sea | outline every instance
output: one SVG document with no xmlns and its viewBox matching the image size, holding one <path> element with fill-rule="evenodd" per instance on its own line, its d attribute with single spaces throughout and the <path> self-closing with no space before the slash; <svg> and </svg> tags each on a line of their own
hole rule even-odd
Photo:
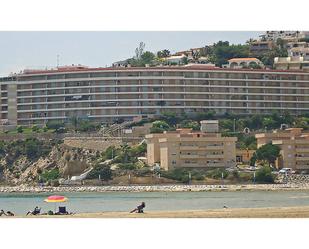
<svg viewBox="0 0 309 249">
<path fill-rule="evenodd" d="M 186 210 L 196 210 L 219 209 L 225 206 L 229 208 L 247 208 L 270 207 L 309 206 L 309 191 L 248 191 L 226 192 L 222 192 L 112 192 L 96 193 L 92 192 L 56 193 L 0 193 L 0 209 L 6 211 L 10 211 L 18 215 L 23 215 L 37 206 L 42 208 L 42 212 L 55 211 L 60 206 L 66 206 L 67 212 L 81 213 L 92 212 L 121 211 L 128 212 L 133 209 L 142 202 L 146 203 L 145 211 L 163 211 Z M 62 195 L 68 198 L 68 202 L 55 204 L 44 202 L 44 199 L 53 194 Z"/>
</svg>

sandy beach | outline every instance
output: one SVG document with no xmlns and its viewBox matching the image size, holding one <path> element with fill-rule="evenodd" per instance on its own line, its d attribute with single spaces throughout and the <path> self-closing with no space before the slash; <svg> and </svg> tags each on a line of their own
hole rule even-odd
<svg viewBox="0 0 309 249">
<path fill-rule="evenodd" d="M 220 209 L 205 210 L 177 211 L 150 211 L 143 214 L 133 214 L 122 212 L 109 212 L 99 213 L 77 214 L 72 217 L 87 218 L 309 218 L 309 207 L 282 207 L 280 208 L 254 208 Z"/>
<path fill-rule="evenodd" d="M 146 211 L 142 214 L 125 212 L 112 212 L 90 213 L 84 213 L 69 215 L 61 215 L 51 216 L 47 215 L 35 216 L 14 216 L 17 218 L 309 218 L 309 205 L 304 207 L 293 207 L 259 208 L 224 208 L 220 209 L 198 210 L 191 210 L 169 211 Z M 8 218 L 14 218 L 14 217 L 5 217 Z"/>
</svg>

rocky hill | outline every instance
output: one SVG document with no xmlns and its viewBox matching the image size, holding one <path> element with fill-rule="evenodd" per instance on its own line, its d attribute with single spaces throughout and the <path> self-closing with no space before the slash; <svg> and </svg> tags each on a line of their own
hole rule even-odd
<svg viewBox="0 0 309 249">
<path fill-rule="evenodd" d="M 24 183 L 29 184 L 36 183 L 41 179 L 53 173 L 58 177 L 65 178 L 80 174 L 90 167 L 96 158 L 98 152 L 89 149 L 75 148 L 63 144 L 62 141 L 42 141 L 31 138 L 32 139 L 21 140 L 10 142 L 1 142 L 0 147 L 0 153 L 1 157 L 0 162 L 0 176 L 1 180 L 6 182 L 6 183 L 15 185 Z"/>
</svg>

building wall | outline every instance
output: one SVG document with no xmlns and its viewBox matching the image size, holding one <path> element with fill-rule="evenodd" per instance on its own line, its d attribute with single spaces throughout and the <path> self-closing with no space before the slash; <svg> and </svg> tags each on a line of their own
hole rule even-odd
<svg viewBox="0 0 309 249">
<path fill-rule="evenodd" d="M 7 86 L 8 106 L 7 104 L 8 113 L 7 117 L 10 125 L 17 125 L 17 89 L 17 85 L 14 83 L 12 83 L 8 85 Z"/>
<path fill-rule="evenodd" d="M 268 133 L 264 134 L 264 139 L 266 135 L 268 140 L 274 144 L 279 146 L 281 150 L 280 153 L 280 157 L 276 164 L 277 167 L 280 168 L 286 167 L 287 168 L 291 168 L 298 171 L 309 170 L 309 133 L 303 133 L 301 128 L 292 128 L 284 131 L 279 132 L 275 133 Z M 258 148 L 261 144 L 260 140 L 257 136 Z M 257 134 L 258 136 L 262 136 L 263 134 Z"/>
<path fill-rule="evenodd" d="M 156 163 L 160 162 L 160 151 L 159 142 L 160 134 L 155 134 L 157 135 L 149 134 L 151 135 L 146 135 L 147 147 L 147 161 L 149 165 L 153 165 Z"/>
<path fill-rule="evenodd" d="M 201 168 L 205 169 L 209 168 L 230 167 L 235 166 L 236 162 L 236 148 L 235 143 L 238 138 L 230 137 L 221 137 L 220 134 L 194 133 L 187 131 L 178 130 L 177 133 L 152 134 L 145 137 L 157 137 L 158 140 L 147 138 L 147 156 L 149 153 L 149 159 L 148 163 L 152 164 L 154 155 L 150 155 L 153 151 L 154 146 L 153 141 L 157 143 L 160 149 L 160 164 L 162 168 L 169 170 L 179 168 Z"/>
<path fill-rule="evenodd" d="M 260 70 L 239 70 L 191 67 L 167 67 L 165 68 L 128 68 L 92 69 L 81 71 L 48 71 L 40 73 L 20 74 L 0 79 L 1 91 L 1 118 L 20 125 L 44 124 L 50 120 L 66 121 L 73 116 L 89 119 L 98 122 L 113 122 L 120 119 L 125 120 L 131 120 L 135 117 L 145 117 L 159 114 L 165 111 L 170 111 L 178 113 L 192 113 L 212 110 L 219 114 L 230 113 L 242 115 L 257 114 L 269 114 L 274 110 L 282 112 L 287 110 L 296 115 L 307 113 L 309 109 L 309 73 L 303 72 Z"/>
<path fill-rule="evenodd" d="M 255 152 L 255 150 L 236 150 L 237 163 L 238 162 L 245 163 L 249 163 L 251 158 Z"/>
</svg>

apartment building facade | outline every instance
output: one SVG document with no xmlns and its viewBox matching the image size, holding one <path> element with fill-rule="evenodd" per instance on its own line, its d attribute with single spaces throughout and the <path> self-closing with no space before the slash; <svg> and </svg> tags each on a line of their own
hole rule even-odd
<svg viewBox="0 0 309 249">
<path fill-rule="evenodd" d="M 232 113 L 241 115 L 258 114 L 268 114 L 275 110 L 282 112 L 287 110 L 296 115 L 307 113 L 309 109 L 309 73 L 300 71 L 261 70 L 243 69 L 226 69 L 214 67 L 192 65 L 186 66 L 149 67 L 137 68 L 89 68 L 81 66 L 61 67 L 54 70 L 26 70 L 21 73 L 0 78 L 1 95 L 0 104 L 0 121 L 2 125 L 43 125 L 50 120 L 65 121 L 73 117 L 85 118 L 98 122 L 113 122 L 120 119 L 126 121 L 138 117 L 146 117 L 158 115 L 164 111 L 169 111 L 188 114 L 212 110 L 219 114 Z"/>
<path fill-rule="evenodd" d="M 147 160 L 149 165 L 154 165 L 155 163 L 159 163 L 161 168 L 168 170 L 172 170 L 178 168 L 200 168 L 204 169 L 217 168 L 234 167 L 236 164 L 236 147 L 235 143 L 237 139 L 236 137 L 223 137 L 218 133 L 214 133 L 194 132 L 190 129 L 179 129 L 174 132 L 166 132 L 162 134 L 150 134 L 146 135 L 147 147 Z"/>
<path fill-rule="evenodd" d="M 309 133 L 302 132 L 302 128 L 292 128 L 282 131 L 276 131 L 272 133 L 268 133 L 256 134 L 258 148 L 265 144 L 270 142 L 273 144 L 277 145 L 281 148 L 280 155 L 277 161 L 276 166 L 280 168 L 286 167 L 291 168 L 297 171 L 309 170 Z"/>
</svg>

